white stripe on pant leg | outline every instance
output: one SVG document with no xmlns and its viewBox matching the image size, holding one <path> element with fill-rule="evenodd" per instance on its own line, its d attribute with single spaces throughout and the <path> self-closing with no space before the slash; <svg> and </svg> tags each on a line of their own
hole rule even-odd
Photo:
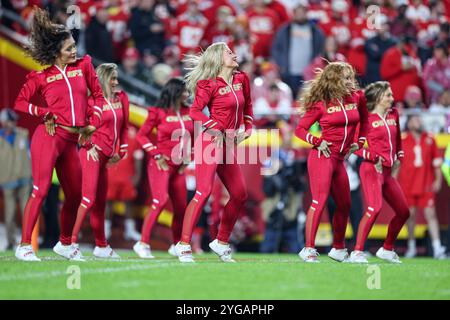
<svg viewBox="0 0 450 320">
<path fill-rule="evenodd" d="M 153 199 L 153 202 L 159 204 L 159 201 L 157 199 Z"/>
<path fill-rule="evenodd" d="M 33 185 L 33 189 L 38 190 L 40 189 L 35 185 Z"/>
<path fill-rule="evenodd" d="M 88 203 L 92 202 L 87 198 L 83 196 L 83 200 L 84 200 Z"/>
<path fill-rule="evenodd" d="M 195 192 L 201 196 L 203 194 L 201 192 L 197 191 Z"/>
<path fill-rule="evenodd" d="M 373 212 L 374 210 L 374 208 L 370 207 L 368 207 L 368 210 Z"/>
<path fill-rule="evenodd" d="M 313 203 L 317 204 L 320 203 L 316 200 L 312 200 Z"/>
</svg>

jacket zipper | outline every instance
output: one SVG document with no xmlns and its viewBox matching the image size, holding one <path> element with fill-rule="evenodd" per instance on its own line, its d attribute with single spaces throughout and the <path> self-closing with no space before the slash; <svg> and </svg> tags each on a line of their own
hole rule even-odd
<svg viewBox="0 0 450 320">
<path fill-rule="evenodd" d="M 60 71 L 64 78 L 67 84 L 69 90 L 69 94 L 71 105 L 72 122 L 72 126 L 76 127 L 75 117 L 74 104 L 72 90 L 70 83 L 65 73 L 67 66 L 67 64 L 64 68 L 64 70 L 61 70 L 55 63 L 55 67 Z"/>
</svg>

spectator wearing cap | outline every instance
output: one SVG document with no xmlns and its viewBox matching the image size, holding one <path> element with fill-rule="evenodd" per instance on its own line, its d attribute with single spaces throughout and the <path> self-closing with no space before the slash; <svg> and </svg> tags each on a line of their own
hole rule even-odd
<svg viewBox="0 0 450 320">
<path fill-rule="evenodd" d="M 103 7 L 99 6 L 96 11 L 95 17 L 93 17 L 88 26 L 85 33 L 85 44 L 87 53 L 103 62 L 110 62 L 114 61 L 114 50 L 112 36 L 110 32 L 107 29 L 106 23 L 108 22 L 109 15 L 107 10 Z"/>
<path fill-rule="evenodd" d="M 427 101 L 433 103 L 437 102 L 441 94 L 446 90 L 450 90 L 450 64 L 449 51 L 447 46 L 443 43 L 435 46 L 433 52 L 433 58 L 429 59 L 426 63 L 424 67 L 423 77 L 426 91 L 427 95 Z"/>
<path fill-rule="evenodd" d="M 303 3 L 294 8 L 293 21 L 281 27 L 276 34 L 272 46 L 272 58 L 279 66 L 282 79 L 289 85 L 293 93 L 296 94 L 301 85 L 305 68 L 310 64 L 313 59 L 323 53 L 324 43 L 324 36 L 322 31 L 315 25 L 307 20 L 307 8 Z"/>
<path fill-rule="evenodd" d="M 380 27 L 377 31 L 377 34 L 373 37 L 367 40 L 364 46 L 367 58 L 366 67 L 366 72 L 364 78 L 364 82 L 369 83 L 376 82 L 381 80 L 380 69 L 381 61 L 383 56 L 388 49 L 395 46 L 396 42 L 394 38 L 390 35 L 390 27 L 386 16 L 382 15 L 380 18 Z"/>
<path fill-rule="evenodd" d="M 164 28 L 163 23 L 156 13 L 155 9 L 156 7 L 156 0 L 140 0 L 138 7 L 137 7 L 132 10 L 131 17 L 129 21 L 129 28 L 131 32 L 131 36 L 135 44 L 141 55 L 145 52 L 151 52 L 151 54 L 157 57 L 160 57 L 166 45 Z"/>
<path fill-rule="evenodd" d="M 381 62 L 380 72 L 382 79 L 390 82 L 395 101 L 400 101 L 405 95 L 406 88 L 412 85 L 422 88 L 422 81 L 419 75 L 421 68 L 420 61 L 417 57 L 416 52 L 416 47 L 411 38 L 406 36 L 401 39 L 397 45 L 388 49 L 383 56 Z"/>
<path fill-rule="evenodd" d="M 0 122 L 1 126 L 0 131 L 0 188 L 3 192 L 4 199 L 6 232 L 7 232 L 8 249 L 12 249 L 16 243 L 15 240 L 16 227 L 15 222 L 17 203 L 18 201 L 22 214 L 31 190 L 31 165 L 29 153 L 29 142 L 28 131 L 17 127 L 18 116 L 12 109 L 6 108 L 0 112 Z"/>
<path fill-rule="evenodd" d="M 280 79 L 280 75 L 276 64 L 269 62 L 263 62 L 260 67 L 261 72 L 261 76 L 254 79 L 252 85 L 252 91 L 251 89 L 254 112 L 257 126 L 267 126 L 274 123 L 282 116 L 288 119 L 290 118 L 293 108 L 293 96 L 290 87 Z"/>
<path fill-rule="evenodd" d="M 150 79 L 146 75 L 146 71 L 140 62 L 140 55 L 138 50 L 134 47 L 130 47 L 126 49 L 122 58 L 121 70 L 125 76 L 128 76 L 147 83 Z M 126 81 L 121 81 L 120 85 L 123 89 L 129 96 L 132 102 L 144 105 L 147 103 L 146 98 L 136 87 L 130 84 Z"/>
<path fill-rule="evenodd" d="M 417 86 L 412 85 L 407 87 L 405 93 L 404 97 L 403 106 L 406 109 L 412 109 L 421 110 L 425 108 L 425 106 L 423 102 L 423 97 L 421 89 Z"/>
</svg>

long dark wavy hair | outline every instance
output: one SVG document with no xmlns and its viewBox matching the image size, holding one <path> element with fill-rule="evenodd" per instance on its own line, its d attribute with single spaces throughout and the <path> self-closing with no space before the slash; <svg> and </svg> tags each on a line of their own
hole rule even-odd
<svg viewBox="0 0 450 320">
<path fill-rule="evenodd" d="M 50 19 L 47 11 L 34 6 L 34 15 L 32 23 L 30 35 L 29 36 L 30 44 L 25 46 L 25 50 L 28 56 L 30 56 L 40 64 L 43 65 L 50 65 L 54 64 L 61 51 L 64 41 L 71 37 L 71 32 L 66 26 L 59 24 L 52 23 Z"/>
<path fill-rule="evenodd" d="M 181 79 L 177 78 L 173 78 L 168 81 L 164 87 L 163 87 L 158 100 L 156 101 L 155 106 L 160 108 L 167 109 L 173 107 L 180 98 L 185 90 L 186 90 L 186 86 L 185 82 Z"/>
</svg>

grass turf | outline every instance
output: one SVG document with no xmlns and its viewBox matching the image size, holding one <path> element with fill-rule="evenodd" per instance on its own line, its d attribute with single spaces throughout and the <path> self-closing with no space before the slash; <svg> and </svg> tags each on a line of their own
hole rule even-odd
<svg viewBox="0 0 450 320">
<path fill-rule="evenodd" d="M 337 263 L 322 255 L 320 264 L 308 264 L 300 262 L 295 254 L 235 254 L 237 264 L 227 264 L 220 262 L 216 256 L 208 253 L 197 257 L 197 264 L 180 264 L 176 259 L 163 252 L 155 252 L 156 259 L 150 260 L 138 259 L 132 251 L 118 251 L 122 258 L 120 261 L 100 261 L 87 254 L 88 261 L 84 262 L 67 261 L 48 250 L 41 250 L 38 255 L 44 260 L 39 263 L 27 263 L 16 260 L 12 251 L 0 253 L 0 299 L 252 299 L 450 299 L 450 260 L 438 261 L 426 258 L 404 259 L 401 265 L 390 264 L 375 258 L 369 258 L 369 266 Z M 68 268 L 74 265 L 80 268 L 80 289 L 68 289 L 67 285 L 69 277 Z M 373 275 L 379 271 L 380 278 L 380 289 L 368 289 L 367 283 L 373 283 Z"/>
</svg>

